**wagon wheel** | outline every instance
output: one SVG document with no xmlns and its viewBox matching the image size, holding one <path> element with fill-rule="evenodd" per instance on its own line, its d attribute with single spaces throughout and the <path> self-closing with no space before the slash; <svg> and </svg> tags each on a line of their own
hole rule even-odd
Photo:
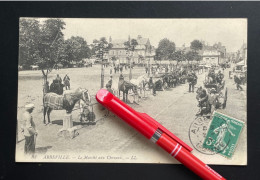
<svg viewBox="0 0 260 180">
<path fill-rule="evenodd" d="M 226 108 L 227 96 L 227 87 L 225 91 L 224 101 L 222 105 L 222 108 L 225 109 Z"/>
</svg>

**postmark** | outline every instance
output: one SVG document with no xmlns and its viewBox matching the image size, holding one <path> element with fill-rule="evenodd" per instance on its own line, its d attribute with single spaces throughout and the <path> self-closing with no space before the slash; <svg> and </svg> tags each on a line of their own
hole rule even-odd
<svg viewBox="0 0 260 180">
<path fill-rule="evenodd" d="M 238 139 L 244 125 L 244 122 L 240 121 L 236 119 L 220 113 L 218 112 L 214 112 L 213 117 L 206 136 L 202 147 L 216 153 L 218 153 L 228 158 L 231 158 L 235 150 L 235 148 L 237 144 Z"/>
<path fill-rule="evenodd" d="M 206 136 L 208 130 L 208 126 L 211 120 L 210 118 L 202 116 L 198 116 L 191 124 L 189 130 L 189 138 L 191 143 L 196 150 L 203 154 L 209 155 L 213 155 L 217 153 L 215 152 L 203 147 L 203 143 Z"/>
</svg>

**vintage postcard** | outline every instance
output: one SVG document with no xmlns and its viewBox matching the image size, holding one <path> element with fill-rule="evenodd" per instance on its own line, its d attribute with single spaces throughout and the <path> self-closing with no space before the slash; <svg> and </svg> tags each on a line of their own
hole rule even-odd
<svg viewBox="0 0 260 180">
<path fill-rule="evenodd" d="M 247 19 L 240 18 L 202 19 L 161 19 L 63 18 L 20 18 L 19 23 L 18 99 L 17 104 L 17 129 L 16 162 L 83 162 L 136 163 L 178 163 L 175 159 L 141 135 L 98 103 L 94 97 L 99 89 L 104 87 L 136 110 L 148 114 L 181 139 L 193 149 L 192 153 L 207 164 L 238 165 L 247 165 Z M 229 122 L 217 120 L 213 113 L 234 118 Z M 220 140 L 220 133 L 228 130 L 228 135 Z M 214 143 L 214 148 L 209 145 L 210 137 Z M 211 127 L 215 124 L 219 124 L 218 130 Z M 222 149 L 226 145 L 231 151 Z M 230 143 L 226 141 L 226 137 L 230 137 Z M 221 130 L 222 125 L 229 128 Z"/>
</svg>

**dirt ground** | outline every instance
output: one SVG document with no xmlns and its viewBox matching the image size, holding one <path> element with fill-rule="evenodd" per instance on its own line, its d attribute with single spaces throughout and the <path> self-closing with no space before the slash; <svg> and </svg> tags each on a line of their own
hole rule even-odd
<svg viewBox="0 0 260 180">
<path fill-rule="evenodd" d="M 140 135 L 134 130 L 122 121 L 111 114 L 106 118 L 101 118 L 108 112 L 98 105 L 94 105 L 94 111 L 97 115 L 98 120 L 96 125 L 85 126 L 78 130 L 79 135 L 73 139 L 68 139 L 57 136 L 58 131 L 62 128 L 62 121 L 65 111 L 52 111 L 51 116 L 52 124 L 47 126 L 43 125 L 42 100 L 42 76 L 40 71 L 19 71 L 18 94 L 18 131 L 20 124 L 21 116 L 24 110 L 23 106 L 29 102 L 34 103 L 36 107 L 33 113 L 34 120 L 36 123 L 38 134 L 36 148 L 36 153 L 40 155 L 63 153 L 62 154 L 77 154 L 67 161 L 86 162 L 137 162 L 170 163 L 177 163 L 169 158 L 167 154 Z M 135 104 L 129 104 L 139 112 L 145 112 L 155 119 L 185 142 L 192 147 L 188 134 L 190 125 L 193 121 L 198 110 L 196 98 L 196 93 L 188 93 L 188 84 L 184 84 L 171 89 L 157 92 L 157 96 L 152 96 L 148 91 L 145 98 L 140 99 L 139 105 Z M 55 70 L 49 75 L 50 83 L 57 73 L 63 78 L 67 73 L 70 77 L 72 90 L 78 87 L 88 88 L 94 102 L 94 95 L 100 87 L 100 65 L 95 65 L 91 68 L 75 68 Z M 229 68 L 225 72 L 226 87 L 228 87 L 228 95 L 227 108 L 219 111 L 244 121 L 246 123 L 246 86 L 243 91 L 239 91 L 235 89 L 234 80 L 228 78 L 228 74 Z M 238 152 L 234 155 L 234 159 L 243 156 L 241 161 L 246 162 L 246 149 L 247 145 L 246 138 L 246 128 L 244 128 L 237 149 Z M 225 160 L 227 165 L 235 162 L 228 161 L 222 157 L 207 156 L 193 150 L 194 154 L 209 164 L 222 164 Z M 24 143 L 22 134 L 18 132 L 17 154 L 22 154 Z M 104 155 L 106 159 L 80 159 L 79 155 Z M 145 68 L 133 68 L 133 79 L 145 73 Z M 74 125 L 80 125 L 78 117 L 79 110 L 75 110 L 72 114 Z M 202 86 L 205 76 L 205 72 L 197 76 L 199 77 L 197 87 Z M 109 78 L 109 68 L 105 68 L 105 84 Z M 123 73 L 127 80 L 129 70 L 124 70 Z M 115 74 L 112 79 L 118 79 L 119 74 Z M 117 156 L 114 159 L 107 156 L 109 155 Z M 39 159 L 35 161 L 43 161 L 45 160 Z"/>
</svg>

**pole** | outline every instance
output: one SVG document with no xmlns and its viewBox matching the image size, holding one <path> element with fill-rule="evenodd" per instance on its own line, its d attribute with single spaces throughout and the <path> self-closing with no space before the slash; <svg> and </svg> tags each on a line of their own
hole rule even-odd
<svg viewBox="0 0 260 180">
<path fill-rule="evenodd" d="M 131 55 L 129 60 L 130 62 L 129 61 L 130 65 L 130 69 L 129 76 L 129 80 L 133 79 L 132 78 L 132 65 L 131 58 L 132 60 Z"/>
<path fill-rule="evenodd" d="M 101 90 L 104 86 L 104 71 L 103 60 L 104 62 L 103 57 L 103 53 L 102 51 L 101 61 L 102 59 L 101 64 Z"/>
<path fill-rule="evenodd" d="M 148 77 L 150 77 L 150 68 L 151 70 L 150 63 L 150 59 L 149 57 L 148 64 Z"/>
</svg>

